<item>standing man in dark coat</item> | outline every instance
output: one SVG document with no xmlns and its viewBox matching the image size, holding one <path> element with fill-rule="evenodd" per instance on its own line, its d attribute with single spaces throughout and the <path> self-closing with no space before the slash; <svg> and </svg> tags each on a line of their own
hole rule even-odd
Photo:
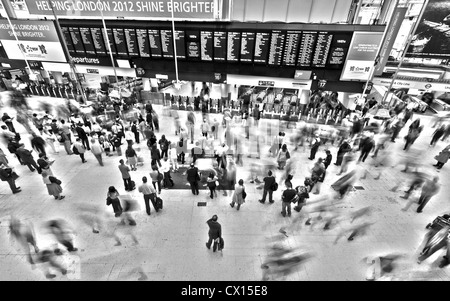
<svg viewBox="0 0 450 301">
<path fill-rule="evenodd" d="M 352 148 L 351 147 L 347 140 L 344 140 L 342 144 L 340 146 L 337 153 L 337 157 L 335 165 L 340 166 L 342 163 L 343 158 L 345 154 L 346 153 L 350 151 L 351 151 Z"/>
<path fill-rule="evenodd" d="M 187 171 L 187 180 L 190 184 L 192 192 L 194 195 L 198 195 L 199 193 L 199 186 L 198 182 L 200 179 L 198 168 L 194 166 L 194 163 L 191 163 L 190 167 Z"/>
<path fill-rule="evenodd" d="M 359 162 L 362 160 L 363 163 L 365 161 L 368 155 L 372 150 L 375 146 L 375 142 L 373 138 L 371 137 L 367 137 L 364 141 L 361 147 L 361 154 L 358 161 Z"/>
<path fill-rule="evenodd" d="M 332 161 L 332 156 L 330 151 L 328 150 L 324 151 L 326 152 L 326 157 L 324 162 L 325 168 L 326 170 L 331 163 Z"/>
<path fill-rule="evenodd" d="M 268 192 L 269 195 L 269 203 L 274 203 L 273 198 L 272 200 L 273 190 L 273 186 L 276 182 L 276 180 L 274 176 L 272 176 L 272 171 L 269 170 L 268 172 L 268 176 L 263 179 L 264 183 L 264 188 L 263 197 L 259 202 L 263 204 L 265 203 L 265 200 Z"/>
<path fill-rule="evenodd" d="M 311 145 L 311 150 L 309 160 L 314 160 L 317 152 L 321 143 L 321 141 L 319 137 L 319 134 L 316 134 L 314 139 L 312 140 Z"/>
<path fill-rule="evenodd" d="M 46 155 L 46 152 L 45 147 L 46 143 L 44 139 L 36 134 L 37 133 L 32 133 L 31 146 L 32 144 L 33 149 L 35 149 L 38 153 L 42 153 Z"/>
<path fill-rule="evenodd" d="M 213 214 L 212 218 L 207 221 L 208 227 L 209 225 L 209 230 L 208 234 L 209 238 L 208 243 L 207 241 L 206 246 L 209 250 L 211 247 L 212 242 L 214 239 L 213 252 L 215 252 L 217 248 L 218 243 L 217 239 L 221 237 L 221 225 L 217 222 L 218 218 L 218 216 Z"/>
<path fill-rule="evenodd" d="M 85 131 L 82 127 L 82 124 L 80 123 L 79 122 L 75 128 L 76 133 L 77 131 L 78 136 L 81 140 L 84 147 L 88 150 L 90 150 L 90 147 L 88 137 Z"/>
<path fill-rule="evenodd" d="M 25 149 L 23 143 L 16 151 L 16 155 L 18 155 L 23 163 L 28 166 L 29 170 L 33 172 L 37 169 L 38 173 L 41 174 L 41 169 L 37 164 L 32 155 L 30 150 Z"/>
</svg>

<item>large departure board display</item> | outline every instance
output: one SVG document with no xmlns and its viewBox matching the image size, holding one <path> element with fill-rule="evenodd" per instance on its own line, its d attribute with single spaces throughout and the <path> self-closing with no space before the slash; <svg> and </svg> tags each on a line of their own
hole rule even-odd
<svg viewBox="0 0 450 301">
<path fill-rule="evenodd" d="M 271 66 L 282 66 L 305 69 L 318 68 L 342 69 L 346 59 L 353 32 L 340 29 L 334 30 L 303 30 L 301 24 L 297 30 L 287 25 L 280 25 L 280 30 L 274 25 L 259 25 L 254 28 L 247 26 L 243 27 L 219 24 L 210 26 L 205 28 L 201 25 L 191 27 L 187 24 L 177 27 L 174 33 L 169 24 L 163 25 L 143 24 L 138 29 L 131 26 L 113 26 L 107 30 L 112 52 L 114 56 L 125 57 L 162 59 L 174 59 L 175 51 L 178 59 L 195 61 L 252 64 Z M 104 30 L 101 26 L 93 27 L 84 25 L 74 26 L 67 24 L 61 28 L 70 53 L 105 56 L 109 55 Z"/>
<path fill-rule="evenodd" d="M 123 29 L 115 28 L 113 29 L 114 41 L 114 42 L 116 46 L 117 55 L 122 56 L 126 56 L 128 55 L 127 50 L 127 46 L 126 44 L 125 37 Z"/>
<path fill-rule="evenodd" d="M 75 50 L 72 41 L 71 35 L 68 28 L 67 27 L 63 27 L 61 28 L 63 36 L 63 37 L 66 43 L 69 53 L 75 53 Z"/>
<path fill-rule="evenodd" d="M 201 52 L 201 60 L 204 61 L 212 61 L 213 59 L 213 47 L 214 35 L 213 31 L 202 31 L 200 32 Z"/>
<path fill-rule="evenodd" d="M 284 49 L 283 60 L 282 64 L 284 65 L 291 66 L 295 66 L 297 58 L 298 50 L 300 43 L 301 35 L 301 31 L 287 31 L 285 44 Z"/>
<path fill-rule="evenodd" d="M 160 31 L 158 30 L 153 30 L 149 29 L 148 32 L 149 41 L 151 54 L 152 58 L 161 58 L 162 56 L 162 46 L 161 42 Z"/>
<path fill-rule="evenodd" d="M 185 32 L 182 30 L 176 30 L 174 35 L 175 41 L 176 52 L 177 58 L 184 59 L 186 58 L 185 43 Z"/>
<path fill-rule="evenodd" d="M 227 33 L 223 31 L 215 31 L 214 34 L 214 60 L 219 61 L 226 61 L 227 57 Z"/>
<path fill-rule="evenodd" d="M 141 57 L 146 58 L 150 57 L 150 50 L 148 34 L 146 29 L 136 29 L 137 39 L 139 53 Z"/>
<path fill-rule="evenodd" d="M 327 59 L 331 45 L 333 34 L 326 32 L 319 32 L 317 39 L 314 53 L 312 63 L 312 67 L 319 68 L 324 68 L 326 65 Z"/>
<path fill-rule="evenodd" d="M 139 52 L 137 40 L 136 33 L 134 29 L 124 29 L 124 33 L 126 41 L 126 43 L 129 55 L 132 57 L 137 57 L 139 56 Z"/>
<path fill-rule="evenodd" d="M 230 62 L 237 62 L 239 61 L 240 43 L 241 37 L 241 33 L 239 32 L 233 32 L 229 31 L 228 33 L 227 46 L 227 61 Z"/>
<path fill-rule="evenodd" d="M 92 38 L 90 29 L 85 27 L 81 27 L 83 28 L 79 28 L 80 32 L 81 39 L 83 43 L 85 50 L 86 54 L 96 54 Z"/>
<path fill-rule="evenodd" d="M 76 27 L 69 27 L 70 37 L 71 35 L 74 51 L 75 49 L 76 53 L 83 54 L 85 53 L 83 44 L 81 36 L 78 28 Z"/>
<path fill-rule="evenodd" d="M 255 43 L 254 58 L 254 62 L 256 63 L 267 64 L 267 57 L 269 52 L 270 34 L 269 32 L 265 33 L 259 32 L 256 35 Z"/>
<path fill-rule="evenodd" d="M 271 36 L 271 41 L 269 51 L 268 65 L 279 65 L 281 64 L 283 51 L 285 36 L 285 32 L 276 30 L 273 30 Z"/>
<path fill-rule="evenodd" d="M 312 62 L 312 58 L 314 54 L 315 46 L 317 38 L 317 32 L 311 31 L 303 31 L 302 34 L 299 53 L 298 55 L 297 64 L 298 67 L 310 67 Z"/>
<path fill-rule="evenodd" d="M 91 32 L 91 35 L 93 40 L 93 44 L 97 55 L 106 55 L 107 53 L 105 46 L 105 45 L 102 34 L 102 29 L 100 28 L 90 28 Z"/>
<path fill-rule="evenodd" d="M 174 58 L 173 42 L 172 31 L 173 30 L 160 30 L 161 37 L 162 53 L 163 57 L 166 58 Z"/>
<path fill-rule="evenodd" d="M 200 32 L 198 31 L 186 31 L 186 38 L 185 36 L 186 42 L 186 54 L 188 59 L 200 60 L 201 47 L 200 42 Z"/>
<path fill-rule="evenodd" d="M 256 33 L 252 32 L 242 32 L 241 35 L 241 42 L 240 61 L 243 62 L 249 62 L 249 63 L 253 61 L 253 55 L 255 43 L 255 39 Z"/>
</svg>

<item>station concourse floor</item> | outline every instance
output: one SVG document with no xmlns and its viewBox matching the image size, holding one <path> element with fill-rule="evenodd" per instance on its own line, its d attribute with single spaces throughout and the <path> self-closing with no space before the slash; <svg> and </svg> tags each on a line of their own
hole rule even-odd
<svg viewBox="0 0 450 301">
<path fill-rule="evenodd" d="M 121 175 L 118 169 L 119 156 L 104 157 L 104 167 L 100 166 L 89 151 L 86 155 L 87 163 L 83 164 L 77 155 L 68 156 L 61 145 L 59 154 L 54 154 L 49 150 L 50 157 L 56 160 L 52 168 L 54 173 L 62 182 L 64 199 L 58 201 L 49 195 L 40 175 L 30 172 L 26 166 L 18 165 L 18 161 L 2 146 L 9 161 L 21 177 L 16 181 L 22 189 L 21 193 L 13 195 L 5 181 L 0 186 L 0 280 L 47 280 L 40 264 L 32 269 L 19 245 L 9 240 L 8 225 L 11 214 L 34 225 L 39 247 L 53 246 L 55 239 L 44 227 L 45 221 L 61 217 L 75 228 L 74 242 L 79 251 L 59 256 L 66 266 L 78 260 L 82 263 L 76 275 L 63 276 L 57 271 L 55 281 L 78 280 L 94 281 L 101 280 L 138 280 L 144 273 L 146 280 L 173 281 L 219 281 L 223 280 L 244 281 L 259 281 L 262 277 L 261 265 L 267 256 L 272 238 L 281 236 L 279 229 L 290 224 L 299 213 L 292 211 L 292 217 L 281 217 L 281 187 L 274 195 L 275 204 L 259 204 L 262 193 L 255 184 L 250 184 L 248 178 L 250 163 L 258 160 L 244 155 L 244 167 L 238 167 L 237 178 L 245 181 L 247 200 L 238 212 L 230 207 L 231 196 L 224 197 L 219 191 L 217 199 L 210 200 L 208 190 L 201 190 L 198 196 L 193 196 L 188 185 L 184 190 L 162 190 L 161 197 L 164 201 L 164 209 L 147 217 L 142 195 L 136 190 L 130 193 L 140 204 L 140 210 L 134 213 L 137 224 L 135 228 L 118 226 L 111 207 L 106 205 L 106 191 L 112 184 L 124 193 Z M 313 228 L 303 226 L 297 231 L 288 231 L 288 236 L 282 239 L 283 245 L 294 249 L 298 248 L 312 254 L 311 258 L 290 274 L 277 280 L 364 281 L 366 274 L 365 257 L 393 253 L 405 254 L 403 268 L 393 276 L 392 280 L 450 280 L 450 267 L 440 269 L 432 262 L 442 257 L 442 252 L 438 252 L 420 265 L 416 263 L 418 248 L 426 232 L 425 226 L 437 216 L 449 211 L 448 197 L 449 193 L 450 166 L 446 165 L 438 174 L 442 185 L 440 193 L 431 199 L 421 215 L 415 212 L 416 203 L 407 211 L 401 211 L 406 201 L 400 198 L 408 183 L 406 174 L 401 172 L 402 164 L 393 168 L 387 167 L 381 180 L 374 180 L 375 172 L 370 170 L 368 176 L 354 184 L 364 189 L 350 192 L 340 209 L 344 214 L 371 205 L 374 213 L 368 218 L 375 223 L 365 235 L 348 242 L 346 236 L 333 245 L 336 235 L 350 223 L 344 221 L 325 232 L 322 223 Z M 428 146 L 433 131 L 431 116 L 420 117 L 425 129 L 411 149 L 423 150 L 423 156 L 416 159 L 428 167 L 435 163 L 434 156 L 449 143 L 439 141 L 433 149 Z M 116 227 L 123 246 L 114 246 L 115 240 L 102 231 L 95 235 L 82 217 L 86 207 L 99 209 L 110 229 Z M 205 247 L 208 229 L 206 222 L 214 214 L 218 214 L 226 246 L 223 252 L 213 252 Z M 296 153 L 288 143 L 290 151 L 296 161 L 296 170 L 293 182 L 295 186 L 300 185 L 312 166 L 314 161 L 307 160 L 310 151 L 300 148 Z M 154 105 L 160 117 L 160 131 L 157 135 L 158 140 L 163 132 L 169 140 L 176 141 L 173 119 L 164 115 L 162 106 Z M 139 186 L 143 175 L 148 176 L 150 169 L 150 156 L 145 140 L 138 145 L 146 162 L 130 175 Z M 338 179 L 339 168 L 331 163 L 320 195 L 333 192 L 330 185 Z M 408 123 L 392 146 L 396 153 L 403 154 L 403 137 L 407 131 Z M 329 144 L 321 146 L 316 158 L 325 156 L 325 148 L 330 149 L 335 163 L 336 147 Z M 267 138 L 267 125 L 277 123 L 272 120 L 260 120 L 261 137 Z M 29 140 L 24 130 L 17 126 L 29 150 Z M 132 230 L 139 242 L 136 246 L 128 235 Z M 263 156 L 267 155 L 269 144 L 265 143 L 262 149 Z M 389 190 L 400 182 L 400 188 L 396 193 Z M 361 166 L 370 167 L 370 156 Z M 179 112 L 183 125 L 186 112 Z M 321 197 L 311 194 L 310 202 Z M 396 155 L 396 160 L 401 162 L 403 155 Z M 196 139 L 201 134 L 197 124 Z M 202 113 L 196 113 L 198 124 Z M 198 206 L 198 202 L 206 202 L 206 206 Z M 278 129 L 271 132 L 270 141 Z M 286 131 L 286 137 L 290 137 L 292 131 Z M 277 182 L 282 173 L 277 170 Z M 211 118 L 218 118 L 222 116 L 214 114 Z"/>
</svg>

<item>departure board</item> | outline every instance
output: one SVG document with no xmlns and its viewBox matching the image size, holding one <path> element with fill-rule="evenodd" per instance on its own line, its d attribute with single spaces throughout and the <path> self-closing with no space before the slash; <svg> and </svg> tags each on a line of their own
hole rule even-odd
<svg viewBox="0 0 450 301">
<path fill-rule="evenodd" d="M 160 30 L 161 35 L 161 39 L 162 53 L 164 58 L 174 58 L 173 43 L 172 31 L 170 30 Z"/>
<path fill-rule="evenodd" d="M 87 54 L 96 54 L 92 39 L 91 33 L 89 28 L 82 27 L 84 28 L 79 28 L 82 42 L 83 42 L 85 50 Z"/>
<path fill-rule="evenodd" d="M 187 53 L 187 58 L 192 59 L 199 60 L 200 58 L 200 52 L 201 48 L 200 43 L 200 32 L 198 31 L 186 31 L 186 35 L 185 39 L 186 39 L 187 50 L 186 55 Z"/>
<path fill-rule="evenodd" d="M 238 62 L 239 60 L 240 46 L 240 32 L 230 32 L 232 31 L 228 32 L 227 47 L 227 61 L 230 62 Z"/>
<path fill-rule="evenodd" d="M 124 34 L 123 29 L 114 28 L 113 30 L 114 38 L 114 42 L 116 46 L 117 55 L 120 56 L 126 56 L 128 55 L 127 51 L 127 47 Z"/>
<path fill-rule="evenodd" d="M 69 53 L 75 53 L 75 50 L 72 41 L 71 35 L 68 28 L 66 27 L 62 27 L 61 29 L 67 46 L 69 51 Z"/>
<path fill-rule="evenodd" d="M 241 42 L 240 61 L 243 62 L 252 62 L 253 60 L 253 55 L 255 43 L 255 39 L 256 33 L 252 32 L 242 32 L 241 35 Z"/>
<path fill-rule="evenodd" d="M 283 65 L 290 66 L 295 66 L 296 64 L 297 55 L 301 37 L 301 31 L 287 31 L 285 44 L 284 49 L 283 61 Z"/>
<path fill-rule="evenodd" d="M 213 43 L 214 35 L 212 31 L 201 31 L 200 34 L 201 54 L 201 60 L 206 61 L 212 61 L 213 57 Z"/>
<path fill-rule="evenodd" d="M 227 43 L 227 37 L 226 32 L 220 31 L 215 31 L 214 34 L 214 60 L 221 61 L 226 61 L 227 51 L 227 47 L 226 49 Z"/>
<path fill-rule="evenodd" d="M 262 33 L 260 32 L 256 34 L 255 44 L 254 57 L 254 61 L 255 63 L 259 63 L 266 64 L 267 62 L 267 58 L 269 51 L 270 33 L 266 32 L 267 33 Z"/>
<path fill-rule="evenodd" d="M 126 43 L 129 55 L 130 56 L 134 57 L 139 56 L 139 52 L 137 40 L 136 33 L 134 29 L 124 29 L 124 34 L 126 39 Z"/>
<path fill-rule="evenodd" d="M 297 62 L 297 66 L 302 67 L 310 67 L 315 48 L 315 45 L 317 37 L 317 32 L 311 31 L 303 31 L 302 34 L 299 52 Z"/>
<path fill-rule="evenodd" d="M 109 44 L 112 54 L 116 55 L 117 53 L 115 45 L 114 40 L 113 32 L 111 28 L 107 28 L 107 36 L 109 40 Z M 103 37 L 104 35 L 105 45 L 107 45 L 108 41 L 107 42 L 106 37 L 104 34 Z"/>
<path fill-rule="evenodd" d="M 159 30 L 150 30 L 149 28 L 148 33 L 149 41 L 151 53 L 152 58 L 161 58 L 162 56 L 162 48 L 160 34 Z"/>
<path fill-rule="evenodd" d="M 285 36 L 285 32 L 283 31 L 274 30 L 272 33 L 270 46 L 268 63 L 271 65 L 279 65 L 281 64 L 283 51 Z"/>
<path fill-rule="evenodd" d="M 90 28 L 91 32 L 91 35 L 93 40 L 93 44 L 97 55 L 105 55 L 107 54 L 105 46 L 102 35 L 102 29 L 100 28 Z"/>
<path fill-rule="evenodd" d="M 327 60 L 331 45 L 331 43 L 334 35 L 327 32 L 319 32 L 316 43 L 316 45 L 313 57 L 312 63 L 312 67 L 320 68 L 324 68 L 326 65 Z"/>
<path fill-rule="evenodd" d="M 146 58 L 150 57 L 150 51 L 149 40 L 146 29 L 136 29 L 137 38 L 138 48 L 139 52 L 141 57 L 146 57 Z"/>
<path fill-rule="evenodd" d="M 332 41 L 327 62 L 327 68 L 339 68 L 344 66 L 345 61 L 348 50 L 352 37 L 352 33 L 335 33 Z"/>
<path fill-rule="evenodd" d="M 177 58 L 184 59 L 186 58 L 185 43 L 185 34 L 184 30 L 176 30 L 175 33 L 174 38 L 175 36 L 175 42 L 176 48 Z"/>
<path fill-rule="evenodd" d="M 83 44 L 81 36 L 78 28 L 76 27 L 69 27 L 69 31 L 72 39 L 73 46 L 76 52 L 76 53 L 83 54 L 85 53 Z"/>
</svg>

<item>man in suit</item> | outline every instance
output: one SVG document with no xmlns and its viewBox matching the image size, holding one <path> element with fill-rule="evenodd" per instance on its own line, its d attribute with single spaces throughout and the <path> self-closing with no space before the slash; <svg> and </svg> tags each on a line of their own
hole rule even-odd
<svg viewBox="0 0 450 301">
<path fill-rule="evenodd" d="M 208 243 L 207 241 L 206 246 L 209 250 L 211 247 L 212 242 L 214 239 L 213 252 L 215 252 L 216 251 L 218 243 L 217 244 L 217 239 L 221 237 L 221 225 L 217 222 L 218 218 L 218 216 L 217 215 L 213 215 L 213 217 L 207 221 L 208 227 L 209 225 L 209 230 L 208 234 L 209 238 Z"/>
<path fill-rule="evenodd" d="M 198 168 L 194 166 L 194 163 L 191 163 L 190 167 L 187 171 L 187 180 L 190 184 L 192 192 L 194 195 L 198 195 L 199 193 L 199 186 L 198 182 L 200 179 Z"/>
</svg>

